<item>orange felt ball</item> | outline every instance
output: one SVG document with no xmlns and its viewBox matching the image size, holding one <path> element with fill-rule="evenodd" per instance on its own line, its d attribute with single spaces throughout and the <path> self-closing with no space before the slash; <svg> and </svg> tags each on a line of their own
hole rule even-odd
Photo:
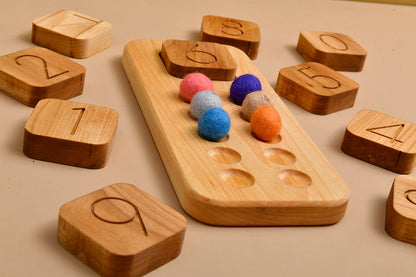
<svg viewBox="0 0 416 277">
<path fill-rule="evenodd" d="M 250 123 L 251 125 L 252 131 L 255 135 L 255 136 L 261 140 L 267 141 L 271 140 L 278 135 L 281 129 L 282 125 L 281 118 L 277 110 L 270 106 L 261 106 L 255 110 L 251 117 Z"/>
</svg>

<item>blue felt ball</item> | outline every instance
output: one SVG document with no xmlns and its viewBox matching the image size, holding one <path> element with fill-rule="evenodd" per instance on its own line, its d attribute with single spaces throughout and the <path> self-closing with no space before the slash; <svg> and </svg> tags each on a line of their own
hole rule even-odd
<svg viewBox="0 0 416 277">
<path fill-rule="evenodd" d="M 196 119 L 199 119 L 202 114 L 207 110 L 214 107 L 221 108 L 222 106 L 222 102 L 219 96 L 213 92 L 212 91 L 204 90 L 206 91 L 201 91 L 194 95 L 194 96 L 191 101 L 190 106 L 190 115 Z"/>
<path fill-rule="evenodd" d="M 255 76 L 251 74 L 245 74 L 240 76 L 233 81 L 231 85 L 230 92 L 230 100 L 236 104 L 238 105 L 242 105 L 242 103 L 245 98 L 249 93 L 262 90 L 262 88 L 260 80 Z"/>
<path fill-rule="evenodd" d="M 198 132 L 201 137 L 207 140 L 212 141 L 218 141 L 223 138 L 227 135 L 230 129 L 231 123 L 229 115 L 223 109 L 219 108 L 211 108 L 204 112 L 198 121 Z"/>
</svg>

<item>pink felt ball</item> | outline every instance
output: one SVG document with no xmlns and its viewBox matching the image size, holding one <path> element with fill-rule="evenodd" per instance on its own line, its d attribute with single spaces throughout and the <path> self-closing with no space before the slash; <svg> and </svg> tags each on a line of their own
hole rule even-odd
<svg viewBox="0 0 416 277">
<path fill-rule="evenodd" d="M 201 73 L 191 73 L 187 75 L 186 75 L 182 81 L 180 85 L 180 95 L 183 100 L 187 102 L 190 102 L 195 94 L 201 91 L 207 90 L 212 91 L 214 91 L 214 87 L 212 82 L 208 77 Z"/>
</svg>

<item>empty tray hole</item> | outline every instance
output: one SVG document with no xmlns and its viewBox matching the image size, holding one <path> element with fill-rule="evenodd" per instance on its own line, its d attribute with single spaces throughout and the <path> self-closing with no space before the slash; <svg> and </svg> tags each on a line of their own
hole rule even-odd
<svg viewBox="0 0 416 277">
<path fill-rule="evenodd" d="M 302 172 L 297 170 L 289 169 L 290 170 L 285 170 L 279 173 L 278 176 L 285 184 L 293 187 L 302 188 L 306 188 L 312 184 L 312 181 L 310 177 L 306 174 Z"/>
<path fill-rule="evenodd" d="M 214 160 L 221 163 L 230 164 L 236 163 L 240 161 L 241 159 L 241 155 L 236 151 L 230 148 L 224 147 L 216 147 L 209 150 L 209 156 Z"/>
<path fill-rule="evenodd" d="M 283 165 L 288 165 L 294 163 L 296 160 L 296 156 L 292 153 L 286 150 L 279 148 L 270 148 L 272 149 L 267 149 L 264 154 L 265 154 L 266 158 L 275 163 Z"/>
<path fill-rule="evenodd" d="M 249 187 L 253 185 L 255 181 L 255 178 L 249 173 L 245 171 L 238 169 L 227 169 L 221 173 L 221 177 L 223 181 L 224 181 L 229 185 L 237 187 Z"/>
</svg>

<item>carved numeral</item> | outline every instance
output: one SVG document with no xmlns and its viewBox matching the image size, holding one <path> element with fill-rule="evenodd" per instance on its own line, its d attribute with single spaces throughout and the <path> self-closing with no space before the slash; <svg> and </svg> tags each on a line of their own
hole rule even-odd
<svg viewBox="0 0 416 277">
<path fill-rule="evenodd" d="M 348 46 L 345 42 L 338 38 L 332 35 L 325 34 L 321 34 L 323 35 L 320 35 L 320 40 L 327 46 L 340 51 L 344 51 L 348 50 Z"/>
<path fill-rule="evenodd" d="M 240 36 L 244 34 L 244 32 L 241 28 L 244 26 L 239 22 L 234 20 L 228 19 L 223 21 L 222 22 L 221 32 L 222 32 L 228 35 L 236 36 Z"/>
<path fill-rule="evenodd" d="M 74 108 L 71 110 L 78 111 L 79 111 L 79 114 L 77 119 L 71 132 L 71 135 L 74 135 L 77 130 L 81 120 L 84 114 L 85 110 L 85 108 Z"/>
<path fill-rule="evenodd" d="M 317 74 L 315 75 L 306 74 L 308 73 L 304 71 L 312 68 L 308 66 L 309 67 L 306 67 L 298 69 L 298 71 L 309 78 L 313 79 L 317 82 L 322 85 L 323 88 L 330 89 L 336 89 L 340 87 L 341 87 L 341 85 L 339 81 L 334 78 L 329 76 Z"/>
<path fill-rule="evenodd" d="M 199 46 L 199 44 L 197 44 L 193 47 L 185 54 L 186 58 L 196 63 L 203 64 L 211 64 L 217 62 L 217 57 L 213 54 L 206 51 L 197 49 Z"/>
<path fill-rule="evenodd" d="M 146 237 L 148 236 L 148 232 L 146 228 L 138 207 L 129 201 L 125 199 L 117 197 L 107 197 L 96 200 L 91 206 L 91 211 L 96 218 L 110 224 L 126 224 L 134 220 L 137 215 L 140 222 L 141 228 Z M 120 204 L 126 204 L 133 212 L 129 214 L 122 210 L 120 211 L 118 209 L 114 208 L 114 204 L 111 203 L 111 201 L 121 201 Z M 98 208 L 99 205 L 102 208 Z M 120 212 L 118 215 L 117 212 Z"/>
<path fill-rule="evenodd" d="M 59 28 L 78 25 L 80 30 L 81 31 L 73 36 L 75 38 L 88 30 L 92 28 L 103 21 L 104 20 L 94 20 L 78 14 L 76 14 L 74 12 L 73 16 L 76 17 L 86 20 L 87 21 L 81 22 L 69 23 L 65 23 L 52 26 L 55 28 Z M 91 24 L 92 21 L 94 24 L 90 26 L 83 26 L 86 25 Z"/>
<path fill-rule="evenodd" d="M 402 130 L 404 129 L 405 125 L 406 124 L 396 124 L 392 125 L 377 127 L 372 127 L 365 130 L 375 134 L 391 139 L 390 143 L 391 142 L 392 143 L 396 141 L 402 143 L 404 142 L 402 141 L 397 139 Z M 380 132 L 380 130 L 392 129 L 390 128 L 395 128 L 397 129 L 393 136 L 389 136 Z"/>
<path fill-rule="evenodd" d="M 22 66 L 22 62 L 21 64 L 22 58 L 24 61 L 24 58 L 29 59 L 38 59 L 42 61 L 43 65 L 43 70 L 45 71 L 46 75 L 46 79 L 48 79 L 48 80 L 59 76 L 69 72 L 68 70 L 52 75 L 50 75 L 47 62 L 44 58 L 35 55 L 31 55 L 27 54 L 25 55 L 21 55 L 15 58 L 15 63 L 21 66 Z"/>
</svg>

